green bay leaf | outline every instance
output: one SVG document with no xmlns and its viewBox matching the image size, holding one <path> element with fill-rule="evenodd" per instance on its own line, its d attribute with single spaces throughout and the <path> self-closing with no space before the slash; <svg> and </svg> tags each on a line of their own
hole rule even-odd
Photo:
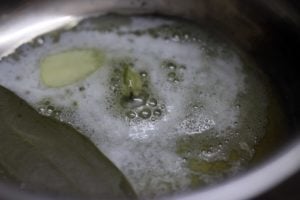
<svg viewBox="0 0 300 200">
<path fill-rule="evenodd" d="M 8 90 L 0 86 L 0 178 L 3 180 L 10 179 L 21 185 L 24 190 L 43 192 L 50 192 L 59 195 L 80 195 L 88 198 L 107 199 L 135 199 L 135 194 L 130 184 L 118 169 L 114 166 L 112 162 L 107 158 L 84 136 L 71 127 L 55 120 L 40 115 L 23 100 Z"/>
<path fill-rule="evenodd" d="M 134 70 L 132 66 L 128 64 L 124 64 L 123 81 L 122 94 L 125 96 L 135 96 L 133 97 L 139 96 L 142 90 L 142 82 L 140 74 Z"/>
</svg>

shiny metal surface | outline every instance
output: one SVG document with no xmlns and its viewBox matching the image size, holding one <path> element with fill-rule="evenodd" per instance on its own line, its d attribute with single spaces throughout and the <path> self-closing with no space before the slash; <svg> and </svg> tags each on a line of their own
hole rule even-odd
<svg viewBox="0 0 300 200">
<path fill-rule="evenodd" d="M 26 1 L 20 4 L 13 10 L 5 10 L 0 17 L 0 57 L 7 55 L 19 46 L 37 36 L 55 29 L 72 27 L 81 19 L 87 16 L 110 13 L 135 14 L 155 13 L 188 18 L 199 23 L 207 23 L 216 28 L 243 50 L 251 54 L 258 64 L 270 63 L 270 67 L 265 69 L 272 77 L 287 98 L 285 102 L 289 104 L 287 111 L 290 116 L 291 133 L 285 142 L 274 154 L 261 164 L 253 168 L 244 174 L 211 187 L 188 193 L 169 197 L 164 199 L 189 200 L 203 199 L 207 200 L 228 199 L 249 199 L 273 187 L 296 172 L 300 170 L 300 146 L 299 127 L 300 121 L 299 96 L 296 92 L 300 85 L 298 80 L 293 80 L 293 74 L 297 65 L 295 49 L 299 40 L 300 16 L 296 6 L 283 0 L 258 1 L 226 0 L 221 1 L 215 0 L 187 0 L 183 1 L 177 0 L 154 0 L 150 1 L 136 0 L 88 0 L 84 1 L 76 0 L 63 0 L 61 1 Z M 11 187 L 0 184 L 0 199 L 52 199 L 41 194 L 33 196 Z M 278 49 L 272 49 L 272 42 L 277 42 L 278 38 L 283 38 L 278 43 Z M 290 48 L 291 52 L 286 54 L 280 48 Z M 294 47 L 292 42 L 288 38 L 297 40 Z M 287 66 L 283 65 L 286 58 Z"/>
</svg>

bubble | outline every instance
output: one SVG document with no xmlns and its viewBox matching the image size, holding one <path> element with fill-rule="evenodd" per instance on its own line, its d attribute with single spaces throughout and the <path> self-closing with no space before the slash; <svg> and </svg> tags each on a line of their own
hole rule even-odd
<svg viewBox="0 0 300 200">
<path fill-rule="evenodd" d="M 39 38 L 36 40 L 37 44 L 42 45 L 44 44 L 44 40 L 41 38 Z"/>
<path fill-rule="evenodd" d="M 127 97 L 125 96 L 121 98 L 121 104 L 123 108 L 127 108 L 132 109 L 141 107 L 145 105 L 146 105 L 146 103 L 149 97 L 149 94 L 145 92 L 142 92 L 139 96 L 133 97 Z"/>
<path fill-rule="evenodd" d="M 177 66 L 173 61 L 164 61 L 162 65 L 162 67 L 163 67 L 169 70 L 174 71 L 176 70 Z"/>
<path fill-rule="evenodd" d="M 250 148 L 248 144 L 245 142 L 240 142 L 239 145 L 241 149 L 246 151 L 250 152 Z"/>
<path fill-rule="evenodd" d="M 180 37 L 178 35 L 174 35 L 172 38 L 172 41 L 177 42 L 181 41 L 180 40 Z"/>
<path fill-rule="evenodd" d="M 78 88 L 80 90 L 78 91 L 82 91 L 81 92 L 85 90 L 85 87 L 82 86 Z"/>
<path fill-rule="evenodd" d="M 51 115 L 55 109 L 53 106 L 48 106 L 47 109 L 47 113 Z"/>
<path fill-rule="evenodd" d="M 112 85 L 109 87 L 111 91 L 116 92 L 117 90 L 117 88 L 113 85 Z"/>
<path fill-rule="evenodd" d="M 166 65 L 167 69 L 172 70 L 172 71 L 176 70 L 177 67 L 175 63 L 171 62 L 168 62 Z"/>
<path fill-rule="evenodd" d="M 203 131 L 207 130 L 211 127 L 209 125 L 205 124 L 203 127 Z"/>
<path fill-rule="evenodd" d="M 130 119 L 134 119 L 137 115 L 134 111 L 128 111 L 126 114 L 126 116 Z"/>
<path fill-rule="evenodd" d="M 213 157 L 213 155 L 214 155 L 212 150 L 204 150 L 200 152 L 202 153 L 198 156 L 202 157 L 203 156 L 208 159 L 209 158 Z"/>
<path fill-rule="evenodd" d="M 169 65 L 168 68 L 170 70 L 175 70 L 176 68 L 176 66 L 174 65 Z"/>
<path fill-rule="evenodd" d="M 174 83 L 178 83 L 183 81 L 183 79 L 175 78 Z"/>
<path fill-rule="evenodd" d="M 197 105 L 193 105 L 194 110 L 195 109 L 198 109 L 200 107 Z"/>
<path fill-rule="evenodd" d="M 180 65 L 179 70 L 182 71 L 186 70 L 186 66 L 184 65 Z"/>
<path fill-rule="evenodd" d="M 148 73 L 144 71 L 143 71 L 140 73 L 141 77 L 146 78 L 148 75 Z"/>
<path fill-rule="evenodd" d="M 53 116 L 58 118 L 59 117 L 61 116 L 61 111 L 57 110 L 56 109 L 53 113 Z"/>
<path fill-rule="evenodd" d="M 162 112 L 160 109 L 156 109 L 153 111 L 153 115 L 158 117 L 161 116 Z"/>
<path fill-rule="evenodd" d="M 159 106 L 161 110 L 167 109 L 166 108 L 165 104 L 162 104 Z"/>
<path fill-rule="evenodd" d="M 45 113 L 46 109 L 47 108 L 41 107 L 39 109 L 38 107 L 38 112 L 43 113 L 41 114 Z"/>
<path fill-rule="evenodd" d="M 169 73 L 168 74 L 168 81 L 173 82 L 176 80 L 176 73 L 175 72 L 171 72 Z"/>
<path fill-rule="evenodd" d="M 114 77 L 112 77 L 111 80 L 112 83 L 115 84 L 120 82 L 120 78 L 116 76 Z"/>
<path fill-rule="evenodd" d="M 143 110 L 139 112 L 139 117 L 144 118 L 142 119 L 147 119 L 151 117 L 151 110 L 148 108 L 144 108 Z"/>
<path fill-rule="evenodd" d="M 148 105 L 152 107 L 158 106 L 157 105 L 157 100 L 154 98 L 150 98 L 148 101 Z"/>
</svg>

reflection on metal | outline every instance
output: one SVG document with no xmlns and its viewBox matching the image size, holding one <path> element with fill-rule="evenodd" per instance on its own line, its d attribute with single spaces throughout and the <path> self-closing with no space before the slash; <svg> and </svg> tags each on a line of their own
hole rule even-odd
<svg viewBox="0 0 300 200">
<path fill-rule="evenodd" d="M 0 46 L 3 47 L 7 47 L 2 51 L 4 52 L 0 52 L 0 57 L 5 56 L 13 52 L 13 50 L 22 44 L 29 41 L 35 37 L 47 32 L 49 32 L 62 27 L 68 27 L 66 28 L 73 27 L 78 22 L 79 18 L 77 18 L 69 16 L 64 16 L 62 17 L 58 17 L 51 19 L 46 19 L 34 24 L 28 24 L 28 26 L 17 28 L 17 30 L 8 31 L 3 33 L 2 31 L 2 34 L 0 38 Z"/>
</svg>

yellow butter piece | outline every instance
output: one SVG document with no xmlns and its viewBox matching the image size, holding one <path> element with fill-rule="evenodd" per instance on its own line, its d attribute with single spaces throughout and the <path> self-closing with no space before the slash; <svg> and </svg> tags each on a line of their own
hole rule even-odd
<svg viewBox="0 0 300 200">
<path fill-rule="evenodd" d="M 44 84 L 49 87 L 61 87 L 69 85 L 74 83 L 85 78 L 89 75 L 96 71 L 97 69 L 103 65 L 105 58 L 104 54 L 101 50 L 91 49 L 76 49 L 72 50 L 66 51 L 59 53 L 50 55 L 40 61 L 40 70 L 41 79 Z"/>
</svg>

